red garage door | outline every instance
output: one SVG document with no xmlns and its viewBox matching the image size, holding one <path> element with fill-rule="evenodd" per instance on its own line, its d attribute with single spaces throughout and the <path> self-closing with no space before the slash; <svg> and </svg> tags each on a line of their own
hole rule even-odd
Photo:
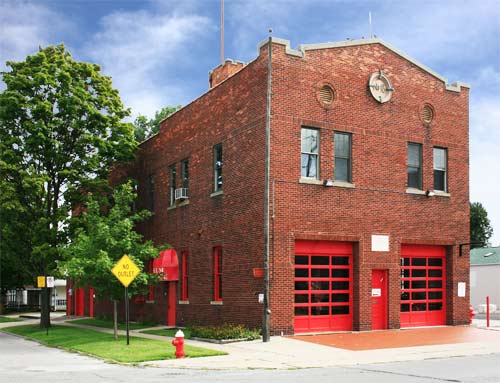
<svg viewBox="0 0 500 383">
<path fill-rule="evenodd" d="M 432 326 L 446 324 L 446 302 L 445 298 L 446 294 L 445 265 L 445 257 L 446 251 L 444 247 L 438 246 L 403 245 L 401 251 L 401 304 L 400 323 L 401 327 Z"/>
<path fill-rule="evenodd" d="M 344 242 L 308 241 L 296 241 L 295 246 L 295 280 L 294 303 L 294 331 L 297 332 L 352 330 L 352 244 Z"/>
</svg>

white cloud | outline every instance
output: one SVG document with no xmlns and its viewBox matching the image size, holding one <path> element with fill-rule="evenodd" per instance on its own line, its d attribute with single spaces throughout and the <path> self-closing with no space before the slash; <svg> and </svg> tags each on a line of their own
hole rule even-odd
<svg viewBox="0 0 500 383">
<path fill-rule="evenodd" d="M 52 43 L 51 40 L 60 33 L 68 32 L 71 28 L 69 24 L 56 12 L 43 5 L 31 3 L 24 1 L 1 1 L 0 6 L 0 70 L 6 70 L 5 62 L 8 60 L 13 61 L 19 61 L 24 60 L 27 55 L 36 52 L 40 45 L 45 46 Z"/>
<path fill-rule="evenodd" d="M 154 111 L 169 104 L 178 104 L 180 99 L 184 99 L 183 90 L 177 86 L 169 87 L 168 77 L 173 78 L 178 70 L 188 58 L 191 46 L 197 44 L 197 39 L 202 37 L 203 33 L 212 28 L 211 22 L 208 18 L 193 14 L 187 14 L 159 12 L 154 13 L 142 10 L 135 12 L 116 12 L 104 17 L 100 21 L 101 29 L 83 48 L 86 54 L 102 65 L 104 73 L 113 76 L 113 86 L 119 90 L 125 105 L 130 106 L 134 115 L 139 114 L 154 115 Z"/>
</svg>

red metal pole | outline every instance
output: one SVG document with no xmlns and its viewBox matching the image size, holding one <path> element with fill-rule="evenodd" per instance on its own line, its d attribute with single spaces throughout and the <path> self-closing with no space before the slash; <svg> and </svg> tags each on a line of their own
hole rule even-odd
<svg viewBox="0 0 500 383">
<path fill-rule="evenodd" d="M 490 324 L 490 298 L 488 295 L 486 298 L 486 327 L 489 328 Z"/>
</svg>

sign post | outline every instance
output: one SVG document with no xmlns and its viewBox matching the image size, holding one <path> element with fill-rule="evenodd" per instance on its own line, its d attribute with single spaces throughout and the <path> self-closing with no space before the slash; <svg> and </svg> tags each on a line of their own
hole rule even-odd
<svg viewBox="0 0 500 383">
<path fill-rule="evenodd" d="M 126 327 L 126 331 L 127 345 L 129 345 L 129 306 L 128 287 L 130 284 L 137 276 L 140 272 L 140 270 L 130 258 L 125 254 L 114 266 L 111 271 L 122 284 L 125 288 L 125 309 Z"/>
</svg>

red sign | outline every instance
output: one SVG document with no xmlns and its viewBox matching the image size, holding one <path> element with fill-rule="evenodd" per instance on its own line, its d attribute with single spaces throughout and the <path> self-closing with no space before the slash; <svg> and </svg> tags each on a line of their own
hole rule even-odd
<svg viewBox="0 0 500 383">
<path fill-rule="evenodd" d="M 173 249 L 168 249 L 160 252 L 159 258 L 154 259 L 153 264 L 153 273 L 158 274 L 163 274 L 160 280 L 165 281 L 177 281 L 179 278 L 179 272 L 178 257 L 176 251 Z"/>
</svg>

